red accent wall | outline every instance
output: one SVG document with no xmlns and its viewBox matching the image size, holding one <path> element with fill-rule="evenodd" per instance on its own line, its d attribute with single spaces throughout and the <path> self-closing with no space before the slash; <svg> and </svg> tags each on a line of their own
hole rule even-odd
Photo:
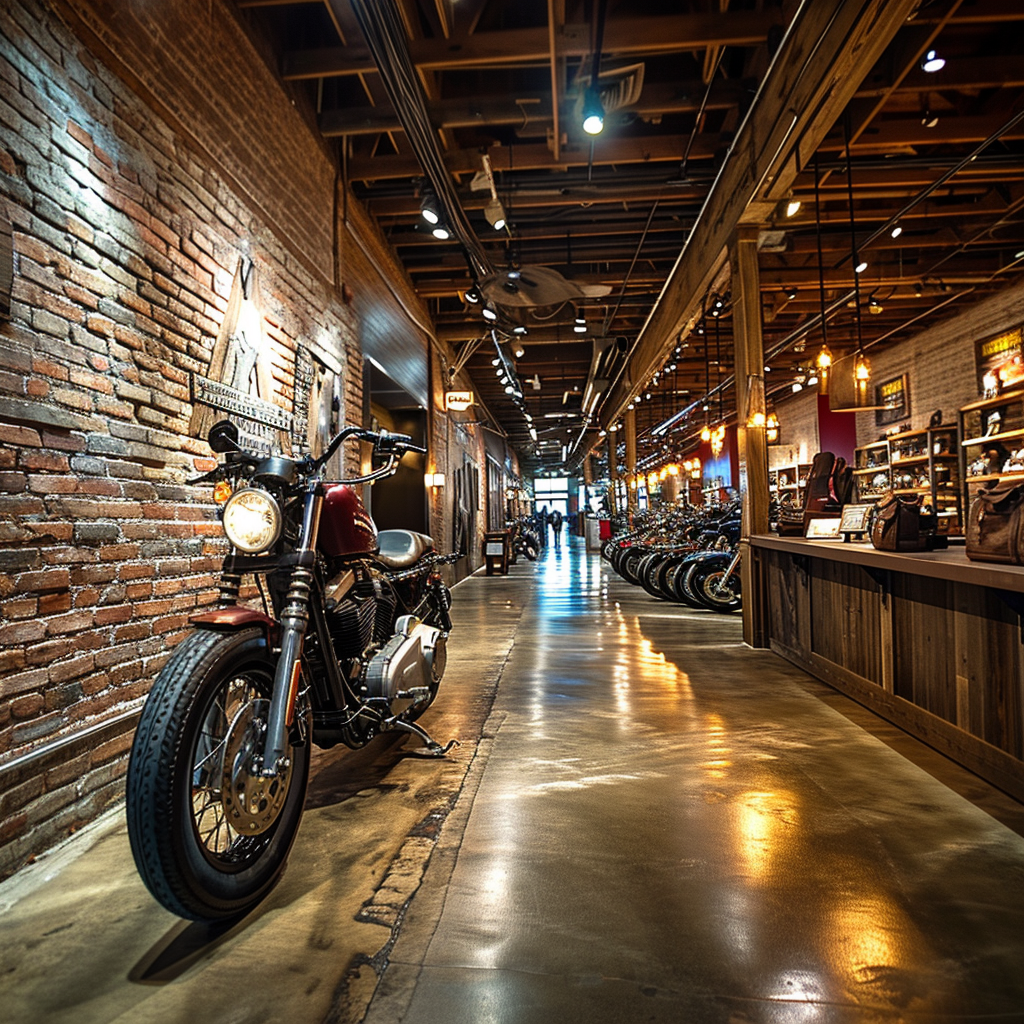
<svg viewBox="0 0 1024 1024">
<path fill-rule="evenodd" d="M 820 451 L 830 451 L 838 457 L 842 457 L 852 464 L 854 459 L 854 450 L 857 445 L 856 412 L 833 412 L 829 407 L 829 396 L 818 394 L 817 404 Z"/>
</svg>

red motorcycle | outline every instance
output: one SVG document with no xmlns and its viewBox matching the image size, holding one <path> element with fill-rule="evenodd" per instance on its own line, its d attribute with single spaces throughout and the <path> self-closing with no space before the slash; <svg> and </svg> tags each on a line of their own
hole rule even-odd
<svg viewBox="0 0 1024 1024">
<path fill-rule="evenodd" d="M 371 482 L 394 472 L 403 453 L 417 449 L 407 435 L 348 428 L 339 433 L 319 458 L 256 455 L 240 448 L 236 427 L 225 419 L 214 425 L 208 438 L 212 449 L 225 457 L 216 469 L 192 483 L 213 482 L 223 527 L 233 549 L 222 564 L 220 606 L 191 619 L 195 630 L 177 646 L 147 698 L 133 744 L 127 774 L 127 822 L 132 851 L 142 879 L 159 903 L 182 917 L 209 922 L 242 915 L 260 901 L 279 879 L 300 821 L 309 771 L 311 745 L 360 747 L 381 732 L 400 730 L 418 735 L 436 757 L 447 753 L 415 721 L 434 701 L 445 667 L 451 598 L 438 569 L 458 555 L 440 556 L 429 536 L 405 530 L 378 531 L 352 485 Z M 376 471 L 335 484 L 324 480 L 324 465 L 348 438 L 373 443 Z M 255 578 L 263 610 L 238 602 L 244 576 Z"/>
</svg>

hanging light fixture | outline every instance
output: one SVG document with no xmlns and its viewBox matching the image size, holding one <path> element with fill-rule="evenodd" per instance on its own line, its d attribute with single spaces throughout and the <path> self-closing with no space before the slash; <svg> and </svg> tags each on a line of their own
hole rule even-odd
<svg viewBox="0 0 1024 1024">
<path fill-rule="evenodd" d="M 871 376 L 870 363 L 862 351 L 858 351 L 854 364 L 854 377 L 855 401 L 858 406 L 865 406 L 869 404 L 869 398 L 868 393 Z"/>
<path fill-rule="evenodd" d="M 594 53 L 591 70 L 590 83 L 585 93 L 582 111 L 582 128 L 588 135 L 595 136 L 603 131 L 605 113 L 600 93 L 599 82 L 599 73 L 607 4 L 607 0 L 599 0 L 597 5 L 594 28 L 595 32 Z"/>
<path fill-rule="evenodd" d="M 582 112 L 583 118 L 582 125 L 584 132 L 595 137 L 603 131 L 604 123 L 604 109 L 601 101 L 599 88 L 592 86 L 586 90 Z"/>
</svg>

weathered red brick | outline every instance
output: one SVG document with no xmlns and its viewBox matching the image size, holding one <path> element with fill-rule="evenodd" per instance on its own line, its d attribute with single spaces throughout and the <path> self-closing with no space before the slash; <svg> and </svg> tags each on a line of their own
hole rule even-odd
<svg viewBox="0 0 1024 1024">
<path fill-rule="evenodd" d="M 70 572 L 65 569 L 50 569 L 19 574 L 16 578 L 16 588 L 23 593 L 39 593 L 63 590 L 67 590 L 70 585 Z"/>
<path fill-rule="evenodd" d="M 69 468 L 68 456 L 46 451 L 36 451 L 31 449 L 19 453 L 19 464 L 23 469 L 35 471 L 62 472 L 67 472 Z"/>
<path fill-rule="evenodd" d="M 45 621 L 47 635 L 52 637 L 65 635 L 91 628 L 93 624 L 93 613 L 89 611 L 73 611 L 66 614 L 57 616 Z"/>
<path fill-rule="evenodd" d="M 69 592 L 50 594 L 45 595 L 39 599 L 38 603 L 39 613 L 43 615 L 53 614 L 66 611 L 71 608 L 71 596 Z"/>
<path fill-rule="evenodd" d="M 11 701 L 11 710 L 13 718 L 21 720 L 35 716 L 44 708 L 44 697 L 40 694 L 30 694 L 16 698 Z"/>
</svg>

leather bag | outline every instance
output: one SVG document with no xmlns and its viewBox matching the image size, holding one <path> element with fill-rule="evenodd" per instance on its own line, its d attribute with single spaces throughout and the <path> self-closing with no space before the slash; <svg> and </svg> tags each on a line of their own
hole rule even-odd
<svg viewBox="0 0 1024 1024">
<path fill-rule="evenodd" d="M 966 553 L 968 559 L 1011 564 L 1024 564 L 1024 485 L 996 480 L 982 486 L 970 504 L 966 535 Z"/>
<path fill-rule="evenodd" d="M 922 514 L 921 496 L 912 498 L 889 494 L 877 504 L 871 531 L 871 543 L 877 550 L 901 552 L 931 550 L 934 546 L 935 516 Z"/>
</svg>

